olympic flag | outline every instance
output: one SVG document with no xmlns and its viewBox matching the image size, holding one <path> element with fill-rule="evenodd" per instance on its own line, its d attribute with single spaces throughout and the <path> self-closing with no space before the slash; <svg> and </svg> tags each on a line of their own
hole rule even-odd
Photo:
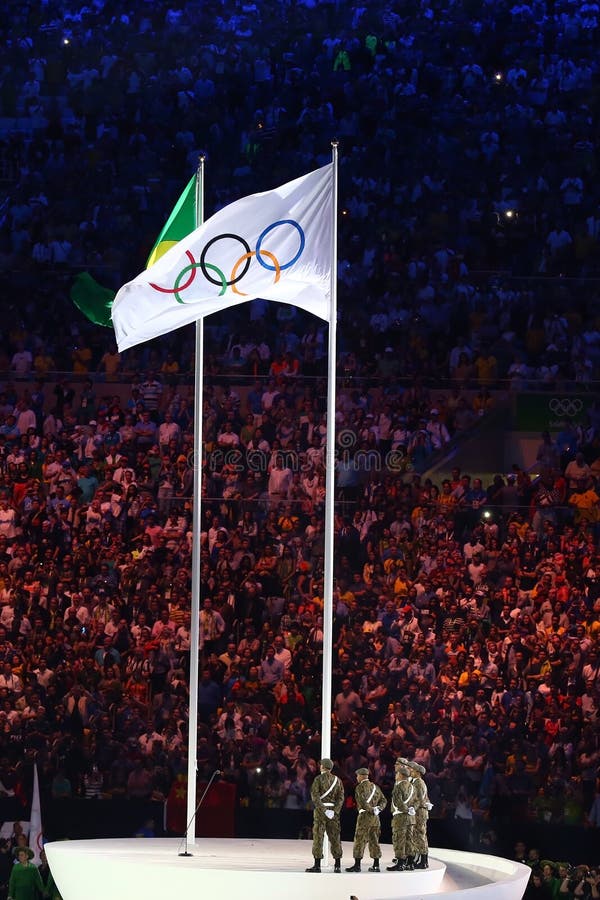
<svg viewBox="0 0 600 900">
<path fill-rule="evenodd" d="M 332 163 L 273 190 L 248 196 L 225 207 L 170 249 L 155 264 L 118 290 L 112 309 L 112 320 L 120 351 L 169 332 L 217 311 L 258 297 L 292 304 L 330 322 L 334 221 L 332 215 L 334 176 Z"/>
</svg>

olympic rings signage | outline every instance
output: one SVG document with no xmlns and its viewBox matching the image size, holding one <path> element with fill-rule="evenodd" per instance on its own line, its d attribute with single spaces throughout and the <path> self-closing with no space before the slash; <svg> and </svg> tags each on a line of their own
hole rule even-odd
<svg viewBox="0 0 600 900">
<path fill-rule="evenodd" d="M 557 416 L 567 417 L 572 418 L 578 415 L 583 409 L 583 402 L 577 398 L 554 398 L 550 400 L 548 405 L 550 412 Z"/>
<path fill-rule="evenodd" d="M 278 282 L 282 272 L 293 266 L 302 256 L 306 243 L 305 233 L 298 222 L 292 219 L 281 219 L 271 223 L 263 229 L 256 242 L 256 246 L 253 251 L 245 238 L 238 234 L 227 232 L 216 235 L 206 242 L 197 261 L 190 250 L 184 251 L 190 263 L 183 267 L 176 276 L 173 287 L 166 287 L 150 282 L 150 287 L 161 293 L 172 295 L 179 304 L 185 303 L 182 293 L 190 288 L 194 281 L 198 270 L 207 282 L 220 288 L 218 296 L 223 296 L 229 287 L 237 296 L 247 296 L 238 286 L 249 272 L 252 258 L 266 271 L 273 273 L 273 284 Z M 273 236 L 275 230 L 290 225 L 298 234 L 298 246 L 295 253 L 288 259 L 283 262 L 270 250 L 264 246 L 266 239 Z M 218 246 L 220 242 L 237 242 L 243 251 L 237 259 L 233 257 L 230 268 L 227 261 L 228 250 Z M 227 275 L 224 270 L 227 265 Z"/>
<path fill-rule="evenodd" d="M 529 432 L 558 431 L 567 423 L 574 426 L 584 420 L 594 399 L 594 394 L 552 394 L 537 392 L 521 392 L 514 398 L 515 402 L 514 410 L 515 414 L 514 425 L 516 431 Z"/>
</svg>

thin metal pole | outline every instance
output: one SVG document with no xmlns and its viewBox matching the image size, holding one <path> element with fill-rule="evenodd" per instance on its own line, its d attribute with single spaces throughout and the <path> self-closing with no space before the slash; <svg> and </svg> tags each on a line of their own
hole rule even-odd
<svg viewBox="0 0 600 900">
<path fill-rule="evenodd" d="M 195 820 L 196 802 L 197 767 L 198 692 L 199 670 L 199 642 L 200 638 L 199 617 L 200 610 L 201 512 L 203 434 L 202 414 L 203 410 L 203 356 L 204 340 L 203 317 L 196 321 L 195 342 L 194 402 L 194 443 L 193 456 L 190 462 L 193 466 L 192 568 L 189 689 L 187 810 L 186 820 L 191 828 L 191 838 L 186 834 L 186 852 L 189 844 L 195 845 L 196 824 Z M 204 222 L 204 167 L 205 157 L 200 156 L 196 180 L 196 228 Z"/>
<path fill-rule="evenodd" d="M 332 211 L 333 223 L 328 350 L 326 466 L 324 573 L 323 653 L 321 749 L 323 757 L 329 757 L 331 752 L 331 729 L 333 638 L 333 619 L 334 615 L 333 598 L 335 480 L 336 370 L 337 303 L 337 214 L 338 192 L 337 180 L 338 144 L 336 140 L 332 144 L 333 185 L 332 196 Z"/>
</svg>

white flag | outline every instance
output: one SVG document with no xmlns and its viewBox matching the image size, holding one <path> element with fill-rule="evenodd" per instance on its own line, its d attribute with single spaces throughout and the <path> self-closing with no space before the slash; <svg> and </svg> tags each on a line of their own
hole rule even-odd
<svg viewBox="0 0 600 900">
<path fill-rule="evenodd" d="M 333 248 L 333 163 L 271 191 L 247 196 L 225 207 L 164 254 L 157 262 L 119 290 L 112 306 L 112 319 L 120 351 L 169 332 L 219 310 L 259 297 L 293 304 L 329 322 Z"/>
<path fill-rule="evenodd" d="M 41 816 L 41 810 L 37 764 L 34 764 L 34 772 L 32 802 L 30 820 L 29 845 L 34 854 L 32 861 L 34 864 L 39 865 L 41 861 L 40 853 L 43 848 L 43 836 Z"/>
</svg>

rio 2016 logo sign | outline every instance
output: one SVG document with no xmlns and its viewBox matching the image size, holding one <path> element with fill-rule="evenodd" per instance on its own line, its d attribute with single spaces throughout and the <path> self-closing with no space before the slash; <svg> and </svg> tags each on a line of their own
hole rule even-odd
<svg viewBox="0 0 600 900">
<path fill-rule="evenodd" d="M 306 241 L 304 232 L 299 223 L 291 219 L 281 219 L 270 224 L 262 231 L 257 240 L 254 251 L 245 238 L 238 234 L 228 232 L 216 235 L 206 242 L 202 250 L 198 262 L 190 250 L 184 251 L 190 263 L 183 267 L 177 275 L 173 287 L 167 288 L 151 282 L 150 287 L 161 293 L 173 295 L 176 301 L 183 304 L 187 301 L 180 295 L 191 287 L 195 279 L 197 270 L 200 270 L 206 281 L 220 288 L 218 296 L 223 296 L 229 287 L 237 296 L 247 296 L 238 287 L 248 273 L 252 259 L 256 259 L 259 265 L 267 271 L 273 273 L 273 283 L 278 283 L 282 272 L 293 266 L 300 258 L 304 250 Z M 265 239 L 281 226 L 290 226 L 298 232 L 299 246 L 293 256 L 283 262 L 270 250 L 263 246 Z M 214 250 L 220 241 L 233 241 L 239 243 L 244 251 L 233 263 L 228 279 L 222 268 L 213 262 L 207 261 L 208 252 Z"/>
</svg>

